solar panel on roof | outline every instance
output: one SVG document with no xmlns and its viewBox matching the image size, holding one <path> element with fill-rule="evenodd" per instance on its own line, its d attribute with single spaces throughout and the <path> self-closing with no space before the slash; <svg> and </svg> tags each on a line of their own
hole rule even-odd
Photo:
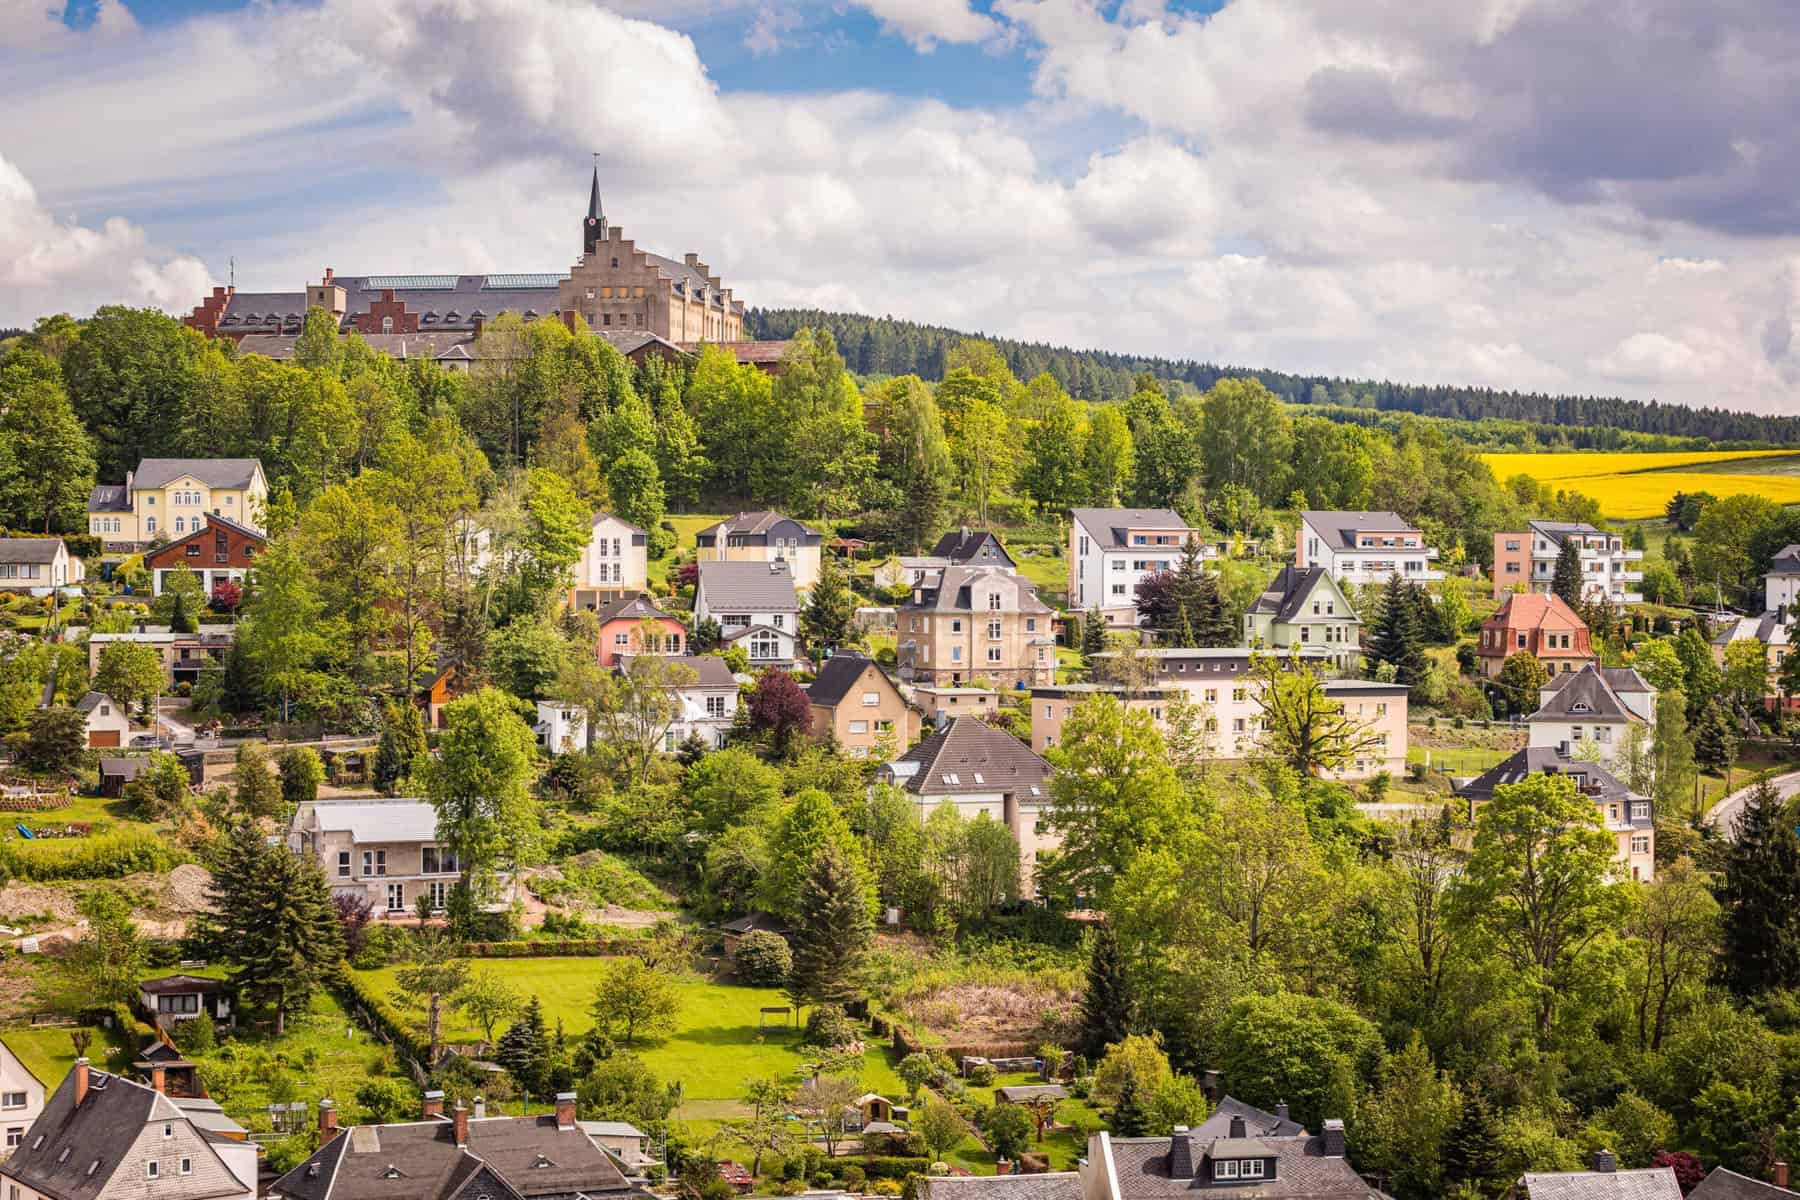
<svg viewBox="0 0 1800 1200">
<path fill-rule="evenodd" d="M 369 290 L 391 289 L 402 290 L 454 290 L 458 279 L 457 275 L 381 275 L 367 277 L 365 287 Z"/>
<path fill-rule="evenodd" d="M 514 289 L 553 288 L 558 286 L 564 277 L 557 273 L 516 273 L 514 274 L 491 274 L 484 277 L 483 288 L 488 290 L 497 289 Z"/>
</svg>

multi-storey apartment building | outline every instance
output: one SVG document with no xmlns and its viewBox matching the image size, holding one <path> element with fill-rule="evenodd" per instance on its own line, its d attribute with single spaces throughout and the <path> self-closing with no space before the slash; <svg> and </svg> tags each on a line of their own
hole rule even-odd
<svg viewBox="0 0 1800 1200">
<path fill-rule="evenodd" d="M 1596 661 L 1586 623 L 1559 597 L 1552 593 L 1518 593 L 1508 595 L 1495 615 L 1482 623 L 1477 648 L 1478 667 L 1483 677 L 1494 678 L 1500 674 L 1508 657 L 1521 652 L 1535 656 L 1552 675 L 1576 671 Z"/>
<path fill-rule="evenodd" d="M 160 538 L 177 538 L 206 527 L 208 515 L 218 514 L 261 534 L 262 511 L 268 495 L 267 481 L 257 459 L 143 459 L 122 485 L 97 485 L 89 495 L 89 533 L 99 538 L 108 554 L 134 553 Z"/>
<path fill-rule="evenodd" d="M 1120 509 L 1076 508 L 1071 510 L 1068 605 L 1085 612 L 1097 606 L 1110 625 L 1137 625 L 1139 620 L 1136 604 L 1136 586 L 1147 575 L 1177 568 L 1188 540 L 1201 536 L 1182 517 L 1168 509 Z M 1202 557 L 1216 557 L 1216 547 L 1203 546 Z"/>
<path fill-rule="evenodd" d="M 978 678 L 1003 686 L 1048 684 L 1054 680 L 1055 662 L 1052 610 L 1039 599 L 1030 583 L 1008 569 L 991 567 L 948 567 L 928 574 L 897 614 L 898 665 L 902 680 L 931 685 L 958 685 Z"/>
<path fill-rule="evenodd" d="M 647 590 L 647 532 L 615 516 L 603 512 L 593 515 L 589 540 L 573 568 L 568 602 L 572 608 L 597 609 L 610 602 Z"/>
<path fill-rule="evenodd" d="M 1262 732 L 1259 685 L 1250 675 L 1252 650 L 1243 648 L 1136 650 L 1147 669 L 1137 684 L 1093 683 L 1032 688 L 1032 748 L 1040 754 L 1060 742 L 1063 725 L 1083 701 L 1102 693 L 1117 695 L 1127 706 L 1149 710 L 1159 724 L 1165 720 L 1170 703 L 1179 695 L 1201 708 L 1204 727 L 1212 736 L 1211 752 L 1219 759 L 1243 759 L 1255 754 Z M 1374 744 L 1339 774 L 1342 779 L 1364 779 L 1385 771 L 1395 775 L 1406 768 L 1408 689 L 1402 685 L 1360 680 L 1325 679 L 1325 691 L 1377 738 Z M 1326 669 L 1332 664 L 1329 651 L 1307 652 L 1306 657 Z M 1117 661 L 1116 652 L 1096 656 L 1103 664 Z"/>
<path fill-rule="evenodd" d="M 1304 568 L 1283 566 L 1267 589 L 1251 605 L 1245 616 L 1245 642 L 1251 647 L 1283 649 L 1296 646 L 1328 652 L 1335 670 L 1350 673 L 1360 665 L 1362 622 L 1339 583 L 1321 567 Z"/>
<path fill-rule="evenodd" d="M 1457 795 L 1469 800 L 1472 817 L 1478 805 L 1492 799 L 1496 787 L 1521 783 L 1538 773 L 1568 777 L 1579 793 L 1595 802 L 1606 830 L 1615 839 L 1619 874 L 1635 881 L 1652 881 L 1655 876 L 1655 826 L 1652 800 L 1636 793 L 1599 764 L 1577 760 L 1557 746 L 1533 746 L 1520 750 L 1455 790 Z"/>
<path fill-rule="evenodd" d="M 1396 573 L 1408 582 L 1425 583 L 1443 579 L 1443 572 L 1434 566 L 1440 552 L 1426 545 L 1421 531 L 1391 511 L 1302 511 L 1296 546 L 1296 567 L 1320 566 L 1336 579 L 1361 585 L 1384 582 Z"/>
<path fill-rule="evenodd" d="M 822 534 L 780 513 L 768 511 L 740 513 L 696 533 L 697 557 L 698 562 L 787 563 L 796 588 L 811 588 L 817 581 L 821 567 Z"/>
<path fill-rule="evenodd" d="M 456 855 L 438 843 L 436 810 L 425 799 L 388 799 L 321 800 L 299 805 L 286 832 L 290 851 L 316 859 L 333 891 L 368 900 L 377 917 L 407 916 L 415 912 L 420 896 L 428 897 L 433 908 L 442 910 L 461 870 Z M 510 876 L 500 878 L 501 895 L 483 898 L 486 903 L 504 899 L 511 894 Z"/>
<path fill-rule="evenodd" d="M 1546 593 L 1550 590 L 1563 545 L 1573 542 L 1580 557 L 1584 600 L 1607 600 L 1616 606 L 1642 602 L 1642 593 L 1631 589 L 1642 581 L 1643 550 L 1626 549 L 1621 535 L 1604 532 L 1587 523 L 1532 520 L 1526 531 L 1494 533 L 1493 593 L 1497 600 L 1510 592 Z"/>
</svg>

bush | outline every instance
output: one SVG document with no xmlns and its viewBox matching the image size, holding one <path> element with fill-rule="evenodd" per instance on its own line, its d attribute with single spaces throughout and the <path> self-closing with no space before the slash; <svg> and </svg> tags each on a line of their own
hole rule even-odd
<svg viewBox="0 0 1800 1200">
<path fill-rule="evenodd" d="M 97 836 L 71 839 L 0 842 L 0 867 L 18 879 L 37 882 L 65 880 L 114 879 L 138 872 L 164 873 L 184 860 L 182 855 L 151 832 L 140 827 L 127 827 Z"/>
<path fill-rule="evenodd" d="M 998 1074 L 992 1064 L 984 1062 L 976 1065 L 967 1072 L 967 1079 L 969 1084 L 979 1087 L 993 1086 Z"/>
<path fill-rule="evenodd" d="M 739 941 L 734 960 L 734 969 L 740 981 L 751 986 L 778 987 L 785 985 L 792 966 L 791 950 L 785 938 L 771 931 L 757 930 L 745 934 Z"/>
<path fill-rule="evenodd" d="M 928 1169 L 929 1160 L 922 1156 L 869 1156 L 858 1160 L 867 1180 L 903 1180 L 912 1174 L 922 1174 Z"/>
<path fill-rule="evenodd" d="M 814 1007 L 807 1020 L 804 1040 L 808 1044 L 826 1047 L 834 1047 L 848 1045 L 860 1039 L 857 1027 L 840 1006 L 832 1004 L 822 1004 Z"/>
<path fill-rule="evenodd" d="M 843 1186 L 849 1191 L 861 1191 L 867 1183 L 867 1175 L 863 1168 L 853 1163 L 842 1167 L 842 1174 Z"/>
<path fill-rule="evenodd" d="M 359 1085 L 355 1093 L 355 1102 L 370 1123 L 385 1124 L 400 1121 L 413 1114 L 414 1092 L 397 1080 L 389 1078 L 371 1078 Z"/>
</svg>

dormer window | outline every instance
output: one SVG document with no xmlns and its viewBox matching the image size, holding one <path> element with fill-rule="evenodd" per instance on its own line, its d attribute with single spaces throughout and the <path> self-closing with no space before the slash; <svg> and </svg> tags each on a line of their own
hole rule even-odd
<svg viewBox="0 0 1800 1200">
<path fill-rule="evenodd" d="M 1218 1160 L 1214 1161 L 1214 1180 L 1261 1179 L 1265 1177 L 1265 1161 L 1259 1158 Z"/>
</svg>

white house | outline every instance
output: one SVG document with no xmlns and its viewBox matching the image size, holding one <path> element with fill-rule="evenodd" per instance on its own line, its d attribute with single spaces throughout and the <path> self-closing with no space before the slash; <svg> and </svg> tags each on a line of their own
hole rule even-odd
<svg viewBox="0 0 1800 1200">
<path fill-rule="evenodd" d="M 1391 511 L 1321 511 L 1303 510 L 1297 536 L 1296 567 L 1322 566 L 1334 578 L 1360 584 L 1384 582 L 1397 572 L 1407 582 L 1422 583 L 1441 580 L 1445 574 L 1433 565 L 1440 555 L 1437 549 L 1426 546 L 1422 532 Z"/>
<path fill-rule="evenodd" d="M 6 1043 L 4 1037 L 0 1035 L 0 1160 L 5 1160 L 23 1141 L 26 1130 L 43 1111 L 46 1095 L 46 1086 Z"/>
<path fill-rule="evenodd" d="M 87 732 L 87 745 L 91 748 L 120 748 L 128 745 L 132 734 L 132 727 L 124 709 L 110 698 L 98 692 L 89 691 L 76 703 L 75 708 L 83 717 Z"/>
<path fill-rule="evenodd" d="M 372 799 L 321 800 L 300 804 L 286 832 L 289 849 L 297 855 L 314 857 L 323 870 L 334 893 L 368 900 L 376 917 L 405 917 L 415 912 L 420 897 L 427 897 L 433 909 L 442 910 L 461 870 L 455 853 L 438 843 L 436 809 L 425 799 Z M 490 909 L 509 901 L 514 891 L 510 875 L 502 871 L 496 878 L 496 893 L 480 898 Z"/>
<path fill-rule="evenodd" d="M 1494 533 L 1493 587 L 1496 600 L 1515 590 L 1548 594 L 1554 581 L 1556 567 L 1565 545 L 1574 545 L 1582 579 L 1582 598 L 1590 600 L 1606 600 L 1616 606 L 1643 602 L 1642 593 L 1628 588 L 1642 582 L 1643 550 L 1627 549 L 1622 536 L 1600 530 L 1589 523 L 1533 520 L 1524 531 Z"/>
<path fill-rule="evenodd" d="M 69 552 L 61 538 L 0 538 L 0 590 L 25 590 L 68 586 L 80 583 L 84 575 L 84 563 Z"/>
<path fill-rule="evenodd" d="M 718 622 L 724 643 L 746 647 L 752 667 L 791 666 L 800 657 L 797 636 L 800 604 L 793 574 L 787 562 L 727 561 L 700 561 L 694 604 L 695 623 L 710 620 Z"/>
<path fill-rule="evenodd" d="M 1800 544 L 1789 544 L 1774 557 L 1769 571 L 1765 576 L 1765 611 L 1770 612 L 1785 608 L 1791 611 L 1796 607 L 1796 597 L 1800 595 Z"/>
<path fill-rule="evenodd" d="M 593 516 L 590 537 L 573 569 L 568 601 L 572 608 L 595 609 L 609 601 L 647 590 L 647 531 L 603 511 Z"/>
<path fill-rule="evenodd" d="M 588 741 L 588 716 L 581 707 L 553 699 L 536 701 L 537 720 L 533 727 L 539 746 L 553 755 L 586 748 Z"/>
<path fill-rule="evenodd" d="M 698 734 L 709 747 L 715 749 L 724 747 L 738 710 L 740 696 L 738 685 L 723 658 L 715 655 L 669 658 L 668 663 L 692 674 L 692 680 L 673 687 L 679 702 L 679 713 L 664 737 L 664 750 L 671 753 L 692 734 Z"/>
<path fill-rule="evenodd" d="M 1656 692 L 1635 670 L 1624 668 L 1602 668 L 1590 663 L 1579 671 L 1555 674 L 1540 692 L 1540 709 L 1525 719 L 1529 728 L 1528 746 L 1543 748 L 1554 747 L 1579 758 L 1581 747 L 1591 744 L 1595 751 L 1594 761 L 1609 768 L 1618 764 L 1619 755 L 1634 725 L 1649 734 L 1654 727 Z"/>
<path fill-rule="evenodd" d="M 1188 539 L 1201 536 L 1176 513 L 1166 509 L 1119 509 L 1075 508 L 1071 510 L 1068 605 L 1085 612 L 1098 605 L 1108 625 L 1137 625 L 1136 586 L 1146 575 L 1177 568 Z M 1201 542 L 1202 557 L 1217 557 L 1217 548 Z"/>
<path fill-rule="evenodd" d="M 598 1146 L 634 1172 L 657 1161 L 649 1150 L 650 1136 L 628 1122 L 612 1120 L 577 1120 L 577 1126 Z"/>
</svg>

